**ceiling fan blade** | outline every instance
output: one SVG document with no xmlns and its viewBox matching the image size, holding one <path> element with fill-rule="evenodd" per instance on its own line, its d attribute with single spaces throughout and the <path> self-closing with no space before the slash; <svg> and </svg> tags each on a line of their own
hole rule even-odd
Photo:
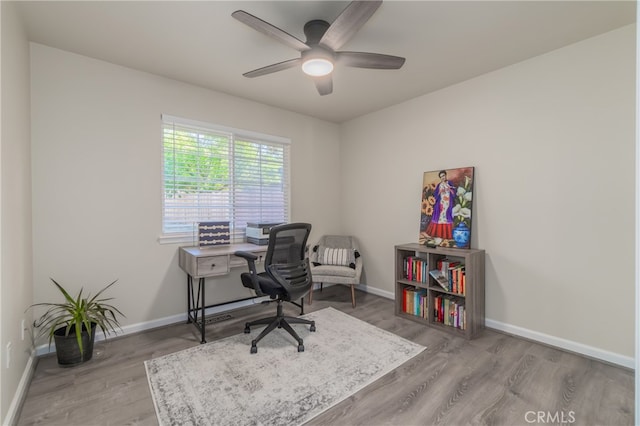
<svg viewBox="0 0 640 426">
<path fill-rule="evenodd" d="M 319 94 L 322 96 L 327 95 L 332 93 L 333 89 L 332 77 L 330 73 L 329 75 L 318 77 L 313 77 L 313 79 Z"/>
<path fill-rule="evenodd" d="M 402 67 L 405 62 L 405 58 L 396 56 L 375 53 L 359 52 L 336 52 L 337 61 L 341 64 L 352 67 L 376 69 L 398 69 Z"/>
<path fill-rule="evenodd" d="M 335 51 L 343 45 L 364 25 L 381 5 L 382 0 L 375 1 L 352 1 L 329 27 L 321 39 L 318 43 Z"/>
<path fill-rule="evenodd" d="M 232 13 L 232 17 L 260 32 L 275 39 L 280 42 L 299 51 L 304 51 L 309 49 L 309 46 L 294 36 L 276 27 L 271 24 L 242 10 L 238 10 Z"/>
<path fill-rule="evenodd" d="M 244 73 L 243 76 L 251 78 L 273 73 L 294 67 L 302 63 L 300 58 L 293 59 L 270 65 Z"/>
</svg>

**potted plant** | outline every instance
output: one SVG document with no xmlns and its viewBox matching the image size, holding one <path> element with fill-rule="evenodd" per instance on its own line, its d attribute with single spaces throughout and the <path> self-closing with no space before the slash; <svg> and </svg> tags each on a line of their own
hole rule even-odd
<svg viewBox="0 0 640 426">
<path fill-rule="evenodd" d="M 116 333 L 116 328 L 120 328 L 117 315 L 125 316 L 115 307 L 108 303 L 113 298 L 100 298 L 101 294 L 110 287 L 115 284 L 117 280 L 106 286 L 93 297 L 83 295 L 82 287 L 75 298 L 56 281 L 52 279 L 51 280 L 66 299 L 63 303 L 41 303 L 33 304 L 30 308 L 41 306 L 48 308 L 43 315 L 34 321 L 34 327 L 41 329 L 37 336 L 49 335 L 49 346 L 54 339 L 59 365 L 64 367 L 73 366 L 91 359 L 93 352 L 93 345 L 96 328 L 99 327 L 106 337 L 112 332 Z"/>
</svg>

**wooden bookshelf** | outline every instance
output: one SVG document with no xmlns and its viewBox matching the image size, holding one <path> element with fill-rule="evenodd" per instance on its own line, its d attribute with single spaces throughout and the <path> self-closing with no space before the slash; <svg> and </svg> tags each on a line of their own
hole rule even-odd
<svg viewBox="0 0 640 426">
<path fill-rule="evenodd" d="M 395 311 L 396 315 L 470 339 L 475 338 L 484 327 L 485 315 L 485 251 L 478 249 L 459 249 L 438 247 L 432 248 L 416 243 L 409 243 L 395 246 Z M 404 308 L 407 304 L 404 291 L 405 288 L 422 290 L 426 295 L 426 307 L 422 316 L 405 312 Z M 451 284 L 454 279 L 450 279 L 450 288 L 446 290 L 438 284 L 434 278 L 428 273 L 432 270 L 438 269 L 438 261 L 447 260 L 459 263 L 453 267 L 449 275 L 458 277 L 455 285 Z M 405 260 L 410 257 L 426 262 L 418 276 L 407 274 Z M 443 305 L 448 305 L 450 310 L 446 316 L 451 326 L 439 321 L 443 316 L 444 309 L 440 309 L 440 315 L 436 313 L 436 300 L 446 300 Z M 460 271 L 452 271 L 458 268 L 464 264 L 464 286 L 461 285 Z M 458 313 L 462 314 L 462 319 L 454 320 Z"/>
</svg>

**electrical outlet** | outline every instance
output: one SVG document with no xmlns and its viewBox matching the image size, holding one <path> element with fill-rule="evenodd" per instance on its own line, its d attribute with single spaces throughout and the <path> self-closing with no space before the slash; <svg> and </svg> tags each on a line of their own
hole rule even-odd
<svg viewBox="0 0 640 426">
<path fill-rule="evenodd" d="M 25 325 L 26 321 L 25 319 L 22 319 L 21 324 L 21 340 L 24 341 L 25 339 L 25 333 L 26 329 Z"/>
<path fill-rule="evenodd" d="M 6 368 L 9 369 L 11 364 L 12 342 L 8 342 L 6 346 Z"/>
</svg>

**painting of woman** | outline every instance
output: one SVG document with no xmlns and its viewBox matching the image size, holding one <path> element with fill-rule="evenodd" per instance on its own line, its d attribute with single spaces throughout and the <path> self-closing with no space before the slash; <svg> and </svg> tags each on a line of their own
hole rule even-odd
<svg viewBox="0 0 640 426">
<path fill-rule="evenodd" d="M 428 172 L 424 172 L 421 209 L 419 243 L 433 246 L 468 248 L 470 243 L 471 223 L 471 205 L 473 197 L 473 182 L 474 168 L 469 166 L 464 168 L 450 169 Z"/>
<path fill-rule="evenodd" d="M 453 209 L 456 193 L 455 185 L 449 180 L 447 180 L 447 172 L 443 170 L 438 173 L 440 181 L 436 186 L 434 193 L 435 202 L 431 219 L 427 228 L 427 234 L 435 238 L 452 239 L 453 219 Z"/>
</svg>

